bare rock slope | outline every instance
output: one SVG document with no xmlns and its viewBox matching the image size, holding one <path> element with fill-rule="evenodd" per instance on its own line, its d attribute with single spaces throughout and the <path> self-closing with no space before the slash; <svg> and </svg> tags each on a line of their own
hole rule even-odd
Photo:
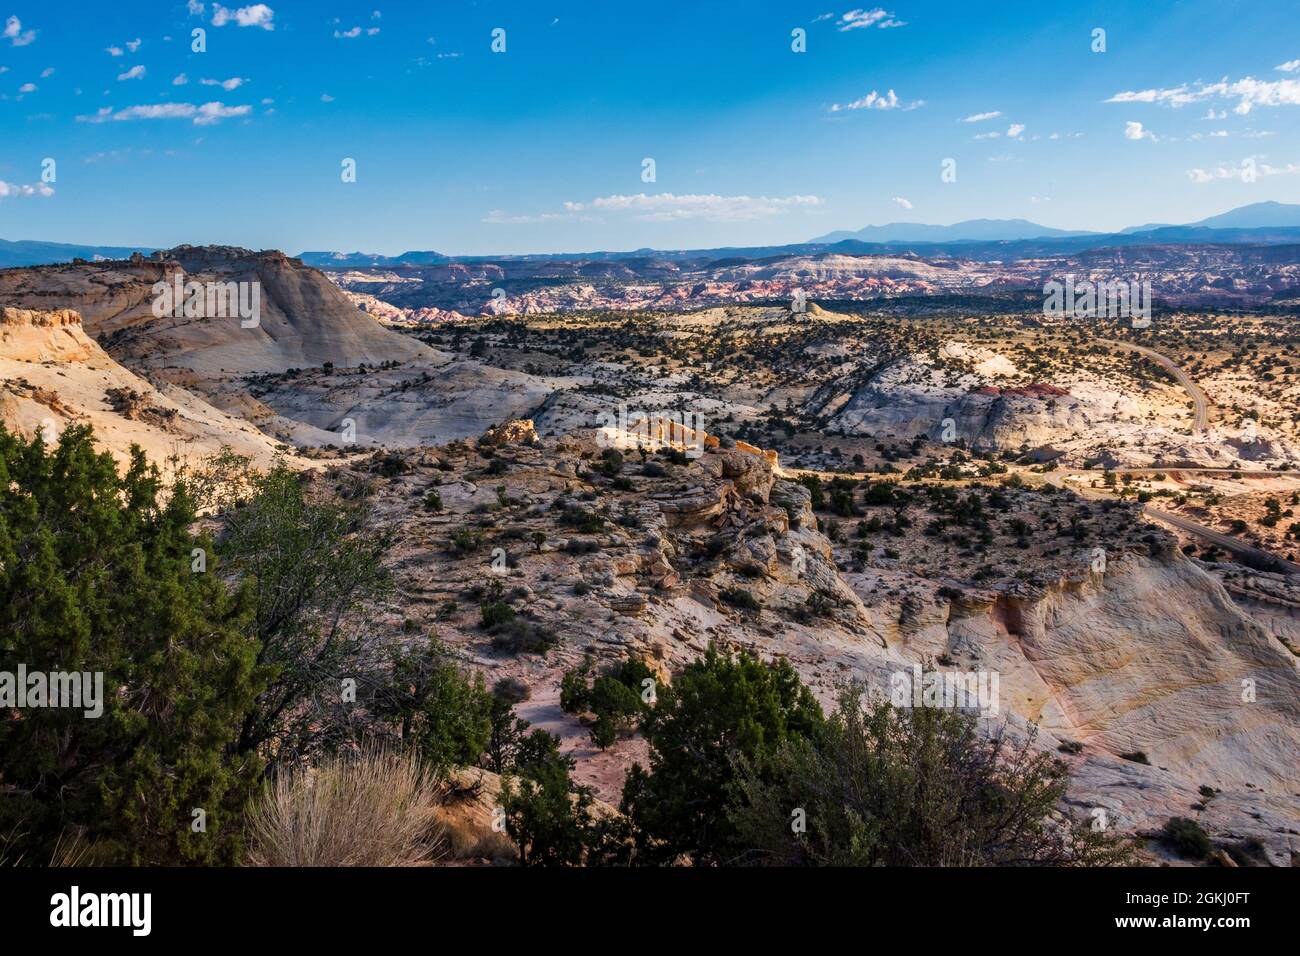
<svg viewBox="0 0 1300 956">
<path fill-rule="evenodd" d="M 160 463 L 173 454 L 196 458 L 214 454 L 227 447 L 263 465 L 286 449 L 247 422 L 221 412 L 187 390 L 172 385 L 157 388 L 117 363 L 84 332 L 79 314 L 69 309 L 48 312 L 8 308 L 0 309 L 0 420 L 7 428 L 29 438 L 41 433 L 50 442 L 70 424 L 90 424 L 100 444 L 124 461 L 132 444 L 141 446 L 153 461 Z"/>
</svg>

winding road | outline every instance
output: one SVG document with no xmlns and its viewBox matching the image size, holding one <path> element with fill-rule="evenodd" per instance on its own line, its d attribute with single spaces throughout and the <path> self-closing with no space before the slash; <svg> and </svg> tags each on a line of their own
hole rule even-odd
<svg viewBox="0 0 1300 956">
<path fill-rule="evenodd" d="M 1194 409 L 1193 434 L 1198 436 L 1203 434 L 1208 424 L 1208 397 L 1202 388 L 1192 379 L 1188 373 L 1168 357 L 1147 347 L 1115 340 L 1099 339 L 1103 343 L 1137 352 L 1155 363 L 1170 373 L 1193 399 Z"/>
</svg>

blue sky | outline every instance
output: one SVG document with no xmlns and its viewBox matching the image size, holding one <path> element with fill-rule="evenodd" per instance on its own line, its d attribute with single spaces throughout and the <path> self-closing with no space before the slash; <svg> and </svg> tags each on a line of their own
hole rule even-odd
<svg viewBox="0 0 1300 956">
<path fill-rule="evenodd" d="M 213 4 L 0 0 L 0 238 L 153 246 L 215 242 L 289 251 L 434 249 L 456 255 L 786 243 L 870 223 L 1024 217 L 1058 228 L 1110 229 L 1147 222 L 1186 222 L 1258 200 L 1300 201 L 1300 2 L 945 3 L 904 0 L 881 7 L 794 2 L 699 3 L 550 0 L 457 2 Z M 194 28 L 206 30 L 206 52 L 190 50 Z M 343 159 L 356 161 L 356 182 L 341 181 Z M 942 182 L 941 163 L 956 160 L 956 182 Z M 791 50 L 795 28 L 806 30 L 806 53 Z M 1096 28 L 1105 29 L 1105 52 L 1091 51 Z M 505 30 L 505 53 L 490 48 L 497 28 Z M 55 160 L 54 182 L 41 181 L 45 159 Z M 654 159 L 655 181 L 642 181 L 645 158 Z"/>
</svg>

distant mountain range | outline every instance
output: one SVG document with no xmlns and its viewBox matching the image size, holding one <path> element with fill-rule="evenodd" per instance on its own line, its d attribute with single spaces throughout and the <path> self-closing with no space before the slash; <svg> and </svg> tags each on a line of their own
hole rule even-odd
<svg viewBox="0 0 1300 956">
<path fill-rule="evenodd" d="M 1048 237 L 1070 237 L 1095 235 L 1099 233 L 1062 230 L 1048 227 L 1023 219 L 971 219 L 945 226 L 906 222 L 899 222 L 876 226 L 868 226 L 856 231 L 838 230 L 810 240 L 810 244 L 832 244 L 848 240 L 877 243 L 975 241 L 1001 241 Z"/>
<path fill-rule="evenodd" d="M 1300 205 L 1266 201 L 1239 207 L 1219 215 L 1181 225 L 1154 223 L 1124 228 L 1117 233 L 1101 233 L 1093 231 L 1073 231 L 1051 228 L 1023 219 L 972 219 L 945 226 L 901 222 L 865 227 L 856 231 L 835 231 L 810 240 L 810 244 L 833 244 L 849 240 L 874 243 L 928 243 L 1009 241 L 1051 238 L 1075 238 L 1102 239 L 1115 235 L 1143 235 L 1162 232 L 1161 241 L 1179 241 L 1170 230 L 1188 230 L 1189 241 L 1204 242 L 1203 233 L 1190 230 L 1300 228 Z"/>
<path fill-rule="evenodd" d="M 1180 225 L 1149 223 L 1110 233 L 1056 229 L 1022 219 L 972 219 L 946 226 L 917 223 L 893 223 L 851 231 L 835 231 L 807 242 L 771 246 L 678 250 L 595 251 L 531 255 L 453 256 L 430 250 L 405 252 L 396 256 L 358 252 L 306 251 L 297 256 L 307 265 L 322 269 L 363 269 L 467 263 L 537 261 L 629 261 L 664 262 L 736 260 L 830 253 L 850 255 L 911 255 L 923 258 L 959 258 L 980 261 L 1008 261 L 1075 254 L 1088 249 L 1139 245 L 1300 244 L 1300 205 L 1266 201 L 1246 205 L 1212 217 Z M 110 247 L 25 240 L 0 242 L 0 268 L 67 262 L 75 258 L 92 260 L 128 258 L 133 252 L 152 254 L 152 247 Z"/>
<path fill-rule="evenodd" d="M 83 245 L 29 240 L 9 241 L 0 239 L 0 268 L 67 262 L 79 257 L 90 261 L 109 259 L 114 260 L 126 259 L 136 252 L 147 255 L 154 251 L 153 247 L 128 247 Z"/>
<path fill-rule="evenodd" d="M 394 257 L 356 252 L 349 253 L 322 251 L 305 251 L 298 256 L 305 264 L 319 268 L 368 267 L 391 265 L 423 265 L 438 264 L 453 261 L 453 257 L 434 251 L 409 251 Z"/>
</svg>

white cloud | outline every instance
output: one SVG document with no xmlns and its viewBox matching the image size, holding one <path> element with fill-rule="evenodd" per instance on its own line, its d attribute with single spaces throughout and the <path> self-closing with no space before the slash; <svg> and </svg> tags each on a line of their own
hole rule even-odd
<svg viewBox="0 0 1300 956">
<path fill-rule="evenodd" d="M 481 221 L 485 223 L 499 225 L 529 224 L 574 219 L 571 214 L 549 213 L 533 215 L 522 214 L 514 215 L 498 209 L 489 211 Z"/>
<path fill-rule="evenodd" d="M 19 92 L 24 94 L 34 92 L 38 89 L 34 83 L 28 82 L 19 87 Z"/>
<path fill-rule="evenodd" d="M 903 197 L 893 197 L 892 201 L 905 210 L 911 210 L 913 206 L 912 202 Z"/>
<path fill-rule="evenodd" d="M 33 30 L 23 31 L 20 20 L 15 16 L 9 16 L 6 21 L 4 29 L 0 36 L 11 41 L 11 45 L 19 47 L 28 45 L 35 40 L 37 31 Z"/>
<path fill-rule="evenodd" d="M 1012 123 L 1008 128 L 1006 134 L 1008 138 L 1019 138 L 1026 128 L 1024 124 L 1020 124 Z"/>
<path fill-rule="evenodd" d="M 200 79 L 199 84 L 207 86 L 219 86 L 226 91 L 231 91 L 236 89 L 246 82 L 246 78 L 234 77 L 226 80 L 208 79 Z"/>
<path fill-rule="evenodd" d="M 1284 72 L 1295 72 L 1300 69 L 1300 59 L 1293 60 L 1290 60 L 1275 67 L 1276 70 Z"/>
<path fill-rule="evenodd" d="M 1155 141 L 1156 137 L 1151 131 L 1144 129 L 1142 122 L 1132 121 L 1128 121 L 1125 126 L 1124 135 L 1127 140 L 1138 141 L 1145 139 Z"/>
<path fill-rule="evenodd" d="M 250 105 L 228 106 L 219 102 L 209 102 L 199 106 L 189 103 L 167 103 L 130 106 L 115 113 L 111 107 L 100 108 L 94 115 L 75 117 L 78 121 L 96 123 L 126 121 L 145 119 L 190 119 L 194 125 L 210 125 L 224 118 L 247 115 L 251 110 Z"/>
<path fill-rule="evenodd" d="M 124 51 L 121 47 L 111 46 L 106 48 L 106 52 L 110 54 L 110 56 L 117 57 L 124 55 Z"/>
<path fill-rule="evenodd" d="M 830 108 L 830 112 L 853 111 L 866 109 L 871 110 L 891 110 L 901 108 L 906 111 L 915 109 L 924 105 L 924 101 L 920 100 L 904 105 L 898 98 L 894 90 L 890 88 L 884 96 L 873 90 L 865 96 L 857 100 L 844 104 L 834 103 Z"/>
<path fill-rule="evenodd" d="M 131 41 L 127 41 L 125 45 L 129 52 L 134 53 L 138 50 L 142 43 L 141 39 L 138 38 Z"/>
<path fill-rule="evenodd" d="M 40 78 L 47 78 L 51 76 L 55 73 L 55 68 L 51 67 L 46 67 L 40 74 Z"/>
<path fill-rule="evenodd" d="M 1215 181 L 1232 180 L 1246 181 L 1246 170 L 1253 168 L 1255 177 L 1282 175 L 1291 175 L 1300 173 L 1300 164 L 1292 163 L 1279 167 L 1260 161 L 1263 157 L 1253 156 L 1245 159 L 1236 165 L 1220 163 L 1208 170 L 1199 168 L 1188 169 L 1186 175 L 1194 183 L 1203 184 Z"/>
<path fill-rule="evenodd" d="M 334 38 L 354 38 L 360 36 L 362 31 L 360 26 L 355 26 L 349 30 L 343 31 L 335 30 L 333 33 Z"/>
<path fill-rule="evenodd" d="M 187 75 L 188 74 L 182 73 L 173 78 L 172 85 L 176 86 L 185 85 L 189 82 Z"/>
<path fill-rule="evenodd" d="M 566 201 L 562 211 L 523 215 L 511 214 L 499 209 L 491 210 L 482 221 L 495 224 L 539 223 L 563 220 L 589 220 L 592 214 L 605 213 L 630 216 L 634 220 L 648 222 L 667 222 L 689 220 L 720 222 L 752 221 L 821 205 L 825 201 L 815 195 L 797 195 L 782 197 L 721 196 L 714 194 L 680 194 L 664 193 L 652 195 L 642 193 L 633 195 L 611 195 L 584 202 Z"/>
<path fill-rule="evenodd" d="M 1243 116 L 1257 106 L 1300 105 L 1300 80 L 1288 79 L 1273 81 L 1260 81 L 1249 76 L 1232 82 L 1225 79 L 1213 84 L 1195 83 L 1169 88 L 1119 92 L 1108 99 L 1107 103 L 1148 103 L 1177 107 L 1208 99 L 1236 99 L 1237 103 L 1233 111 Z"/>
<path fill-rule="evenodd" d="M 138 79 L 143 78 L 146 74 L 146 68 L 142 65 L 137 64 L 129 69 L 125 72 L 118 75 L 117 79 L 120 81 L 132 79 Z"/>
<path fill-rule="evenodd" d="M 196 0 L 188 0 L 187 5 L 187 10 L 190 15 L 195 16 L 203 16 L 205 4 Z"/>
<path fill-rule="evenodd" d="M 54 195 L 54 189 L 47 184 L 43 183 L 35 186 L 10 183 L 0 180 L 0 198 L 37 196 L 42 197 L 48 197 Z"/>
<path fill-rule="evenodd" d="M 795 195 L 787 197 L 766 197 L 704 195 L 663 193 L 654 195 L 641 194 L 632 195 L 614 195 L 598 198 L 586 203 L 565 202 L 565 209 L 570 212 L 596 211 L 601 212 L 631 213 L 636 220 L 658 222 L 697 219 L 717 222 L 748 221 L 785 213 L 795 209 L 820 205 L 824 201 L 815 195 Z"/>
<path fill-rule="evenodd" d="M 273 18 L 275 12 L 263 2 L 232 10 L 218 4 L 213 4 L 213 11 L 212 26 L 220 27 L 232 22 L 241 27 L 260 27 L 266 30 L 274 30 Z"/>
<path fill-rule="evenodd" d="M 227 118 L 247 115 L 251 110 L 251 106 L 246 105 L 234 106 L 227 106 L 219 102 L 209 102 L 200 106 L 193 121 L 195 125 L 210 125 L 222 119 Z"/>
<path fill-rule="evenodd" d="M 982 140 L 1000 138 L 1002 134 L 1000 131 L 992 131 L 978 134 L 973 137 L 977 140 Z"/>
<path fill-rule="evenodd" d="M 329 103 L 334 101 L 336 98 L 328 94 L 322 93 L 319 100 L 323 103 Z"/>
<path fill-rule="evenodd" d="M 837 25 L 837 29 L 841 32 L 872 27 L 882 29 L 906 26 L 905 22 L 897 20 L 894 14 L 887 12 L 881 7 L 870 10 L 855 9 L 842 15 Z"/>
<path fill-rule="evenodd" d="M 990 111 L 981 113 L 973 114 L 962 119 L 961 122 L 968 123 L 975 123 L 998 118 L 1002 116 L 1001 111 Z"/>
</svg>

